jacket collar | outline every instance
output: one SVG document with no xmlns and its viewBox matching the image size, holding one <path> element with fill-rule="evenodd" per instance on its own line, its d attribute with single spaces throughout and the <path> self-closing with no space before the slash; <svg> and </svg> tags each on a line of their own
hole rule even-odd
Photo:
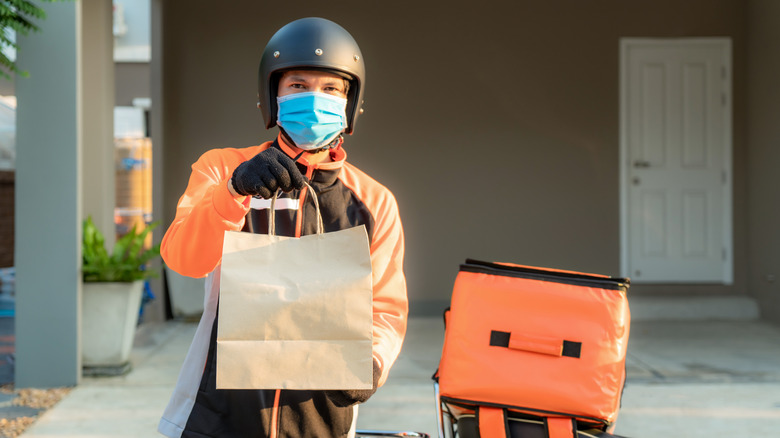
<svg viewBox="0 0 780 438">
<path fill-rule="evenodd" d="M 331 161 L 311 164 L 307 161 L 304 154 L 299 157 L 296 162 L 300 169 L 305 172 L 305 176 L 315 183 L 328 186 L 334 183 L 338 176 L 346 160 L 347 156 L 342 143 L 336 147 L 329 150 Z M 284 142 L 280 133 L 277 138 L 273 143 L 272 147 L 278 147 L 287 155 L 294 160 L 300 153 L 297 153 Z"/>
</svg>

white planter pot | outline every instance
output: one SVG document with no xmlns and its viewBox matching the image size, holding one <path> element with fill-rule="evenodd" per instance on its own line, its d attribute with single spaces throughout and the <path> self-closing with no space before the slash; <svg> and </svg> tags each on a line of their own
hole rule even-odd
<svg viewBox="0 0 780 438">
<path fill-rule="evenodd" d="M 198 319 L 204 310 L 205 282 L 205 278 L 198 279 L 185 276 L 177 273 L 166 266 L 166 277 L 172 312 L 173 316 L 186 319 Z"/>
<path fill-rule="evenodd" d="M 82 316 L 81 321 L 82 343 L 82 366 L 89 367 L 116 367 L 125 365 L 129 362 L 129 358 L 137 325 L 142 296 L 144 281 L 139 280 L 131 283 L 114 283 L 108 282 L 84 283 L 82 291 Z"/>
</svg>

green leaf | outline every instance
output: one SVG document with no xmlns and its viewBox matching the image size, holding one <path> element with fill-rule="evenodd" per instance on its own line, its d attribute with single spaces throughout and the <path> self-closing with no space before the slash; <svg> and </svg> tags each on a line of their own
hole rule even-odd
<svg viewBox="0 0 780 438">
<path fill-rule="evenodd" d="M 82 262 L 83 281 L 112 281 L 127 282 L 155 277 L 157 273 L 148 269 L 147 264 L 160 254 L 160 244 L 155 245 L 148 249 L 144 250 L 144 243 L 149 234 L 160 222 L 156 222 L 144 227 L 139 233 L 135 226 L 125 235 L 118 239 L 110 255 L 105 246 L 105 238 L 92 221 L 90 216 L 83 223 Z"/>
<path fill-rule="evenodd" d="M 116 241 L 112 254 L 111 259 L 118 263 L 119 262 L 126 258 L 127 251 L 136 235 L 136 227 L 137 226 L 133 225 L 132 229 L 126 234 Z"/>
<path fill-rule="evenodd" d="M 34 20 L 42 20 L 46 18 L 45 10 L 30 0 L 0 0 L 0 32 L 3 36 L 2 39 L 3 45 L 18 48 L 16 44 L 7 39 L 8 32 L 13 31 L 21 35 L 26 35 L 31 31 L 39 31 L 40 29 Z M 1 68 L 0 69 L 0 76 L 10 80 L 12 79 L 12 74 L 23 77 L 29 77 L 29 73 L 18 69 L 15 61 L 11 61 L 3 55 L 0 59 Z M 48 2 L 55 2 L 58 0 L 42 0 Z"/>
</svg>

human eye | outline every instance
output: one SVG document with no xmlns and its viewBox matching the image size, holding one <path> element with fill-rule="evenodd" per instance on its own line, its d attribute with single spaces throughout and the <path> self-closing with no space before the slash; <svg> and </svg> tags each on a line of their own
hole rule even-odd
<svg viewBox="0 0 780 438">
<path fill-rule="evenodd" d="M 345 97 L 345 93 L 343 89 L 343 88 L 336 86 L 328 86 L 323 89 L 326 93 L 341 97 Z"/>
</svg>

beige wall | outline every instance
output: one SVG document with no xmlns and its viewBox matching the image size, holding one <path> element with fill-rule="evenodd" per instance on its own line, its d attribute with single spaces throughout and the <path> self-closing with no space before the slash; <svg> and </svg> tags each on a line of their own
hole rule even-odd
<svg viewBox="0 0 780 438">
<path fill-rule="evenodd" d="M 115 96 L 115 101 L 117 106 L 132 106 L 134 98 L 150 98 L 151 88 L 150 63 L 133 63 L 121 62 L 115 64 L 115 79 L 116 83 Z"/>
<path fill-rule="evenodd" d="M 764 317 L 780 323 L 780 207 L 780 181 L 778 170 L 780 163 L 780 126 L 777 121 L 780 110 L 780 88 L 777 83 L 780 78 L 780 2 L 773 0 L 751 0 L 749 9 L 748 58 L 748 68 L 750 72 L 748 79 L 748 139 L 750 145 L 747 176 L 749 191 L 749 267 L 749 287 L 751 294 L 757 297 Z"/>
<path fill-rule="evenodd" d="M 251 145 L 271 138 L 276 133 L 263 130 L 255 103 L 257 62 L 267 40 L 278 27 L 299 16 L 318 15 L 338 21 L 359 40 L 368 68 L 365 114 L 346 145 L 350 160 L 393 190 L 398 198 L 407 236 L 406 270 L 415 311 L 440 310 L 449 297 L 458 264 L 468 257 L 540 265 L 618 275 L 620 267 L 618 145 L 618 45 L 620 37 L 674 37 L 723 36 L 732 37 L 734 66 L 735 285 L 727 287 L 635 287 L 633 292 L 745 292 L 747 280 L 745 100 L 746 8 L 741 0 L 613 0 L 607 1 L 555 0 L 472 2 L 461 1 L 325 2 L 302 0 L 292 9 L 288 3 L 241 1 L 225 2 L 170 0 L 164 2 L 164 168 L 165 222 L 172 220 L 175 203 L 186 185 L 190 164 L 208 148 Z"/>
</svg>

